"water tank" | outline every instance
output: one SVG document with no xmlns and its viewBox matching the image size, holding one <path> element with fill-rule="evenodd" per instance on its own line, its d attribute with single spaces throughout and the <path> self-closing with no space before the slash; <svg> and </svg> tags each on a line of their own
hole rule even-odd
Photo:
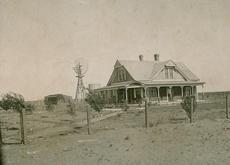
<svg viewBox="0 0 230 165">
<path fill-rule="evenodd" d="M 101 86 L 100 84 L 93 83 L 95 84 L 88 84 L 89 89 L 92 90 L 102 87 Z"/>
</svg>

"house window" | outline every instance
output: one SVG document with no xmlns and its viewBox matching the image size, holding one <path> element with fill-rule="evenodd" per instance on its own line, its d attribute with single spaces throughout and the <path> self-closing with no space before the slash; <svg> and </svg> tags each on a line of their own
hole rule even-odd
<svg viewBox="0 0 230 165">
<path fill-rule="evenodd" d="M 126 74 L 124 70 L 123 71 L 123 79 L 125 82 L 126 78 Z"/>
<path fill-rule="evenodd" d="M 167 68 L 165 68 L 165 78 L 168 79 L 169 77 L 169 69 Z"/>
<path fill-rule="evenodd" d="M 116 81 L 120 81 L 120 80 L 119 77 L 120 79 L 119 75 L 119 71 L 117 71 L 116 74 Z"/>
<path fill-rule="evenodd" d="M 172 67 L 168 68 L 165 68 L 165 78 L 168 79 L 173 79 L 173 74 L 174 68 L 170 68 Z"/>
<path fill-rule="evenodd" d="M 120 70 L 119 73 L 119 81 L 122 81 L 122 70 Z"/>
<path fill-rule="evenodd" d="M 115 72 L 116 76 L 115 81 L 118 82 L 126 81 L 127 79 L 126 71 L 122 68 L 117 68 L 116 70 L 116 74 Z"/>
<path fill-rule="evenodd" d="M 173 79 L 173 68 L 171 68 L 169 69 L 170 79 Z"/>
<path fill-rule="evenodd" d="M 117 77 L 118 81 L 125 81 L 126 79 L 126 74 L 124 70 L 123 69 L 119 69 L 117 72 L 117 75 L 118 79 Z"/>
<path fill-rule="evenodd" d="M 124 73 L 122 69 L 121 72 L 121 81 L 124 81 Z"/>
</svg>

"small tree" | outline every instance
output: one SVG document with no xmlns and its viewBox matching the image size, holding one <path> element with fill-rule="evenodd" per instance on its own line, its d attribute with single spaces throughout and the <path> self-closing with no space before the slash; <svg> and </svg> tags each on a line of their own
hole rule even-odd
<svg viewBox="0 0 230 165">
<path fill-rule="evenodd" d="M 18 112 L 19 112 L 20 116 L 21 135 L 21 143 L 23 144 L 25 143 L 24 136 L 24 131 L 23 114 L 23 109 L 26 107 L 24 99 L 22 95 L 15 93 L 11 92 L 6 94 L 5 93 L 2 97 L 2 100 L 0 102 L 0 106 L 3 110 L 7 111 L 8 110 L 14 110 Z"/>
<path fill-rule="evenodd" d="M 197 103 L 194 96 L 187 96 L 185 97 L 184 97 L 181 103 L 182 108 L 185 110 L 187 115 L 190 120 L 191 123 L 192 121 L 192 113 L 193 113 L 195 112 L 197 105 Z M 192 111 L 192 98 L 193 100 L 193 112 Z"/>
<path fill-rule="evenodd" d="M 92 90 L 88 89 L 88 92 L 86 96 L 85 100 L 91 107 L 93 109 L 98 112 L 100 112 L 104 107 L 105 103 L 103 98 L 100 93 L 96 92 Z"/>
<path fill-rule="evenodd" d="M 11 92 L 6 94 L 5 93 L 2 97 L 2 100 L 0 102 L 0 107 L 5 110 L 6 110 L 6 111 L 11 109 L 14 110 L 18 111 L 18 112 L 22 111 L 23 108 L 25 108 L 25 103 L 24 99 L 22 95 Z"/>
</svg>

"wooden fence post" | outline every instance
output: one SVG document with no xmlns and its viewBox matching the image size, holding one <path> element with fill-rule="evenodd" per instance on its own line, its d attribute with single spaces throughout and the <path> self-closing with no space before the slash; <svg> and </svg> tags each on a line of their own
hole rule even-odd
<svg viewBox="0 0 230 165">
<path fill-rule="evenodd" d="M 148 125 L 148 111 L 147 113 L 148 109 L 147 111 L 148 107 L 147 100 L 145 100 L 145 126 L 147 129 Z"/>
<path fill-rule="evenodd" d="M 3 165 L 4 164 L 3 159 L 3 153 L 2 148 L 3 142 L 2 138 L 1 125 L 1 120 L 0 123 L 0 165 Z"/>
<path fill-rule="evenodd" d="M 2 137 L 1 124 L 1 120 L 0 122 L 0 147 L 3 143 Z"/>
<path fill-rule="evenodd" d="M 2 144 L 0 144 L 0 164 L 3 165 L 4 164 L 3 159 L 3 153 L 2 148 Z"/>
<path fill-rule="evenodd" d="M 194 107 L 194 100 L 195 99 L 191 98 L 191 113 L 190 111 L 191 114 L 190 119 L 190 123 L 194 122 L 193 121 L 193 117 Z"/>
<path fill-rule="evenodd" d="M 24 122 L 23 113 L 23 109 L 21 109 L 19 113 L 20 113 L 20 120 L 21 134 L 21 144 L 25 144 L 25 140 L 24 127 Z"/>
<path fill-rule="evenodd" d="M 228 104 L 228 95 L 226 95 L 226 118 L 229 119 L 229 115 Z"/>
<path fill-rule="evenodd" d="M 88 106 L 86 110 L 87 112 L 87 125 L 88 135 L 90 135 L 90 125 L 89 112 L 89 108 Z"/>
</svg>

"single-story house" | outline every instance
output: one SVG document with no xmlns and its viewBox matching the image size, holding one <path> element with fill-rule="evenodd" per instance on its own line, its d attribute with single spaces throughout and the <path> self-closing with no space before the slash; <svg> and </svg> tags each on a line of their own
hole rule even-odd
<svg viewBox="0 0 230 165">
<path fill-rule="evenodd" d="M 46 102 L 50 102 L 48 103 L 55 105 L 61 102 L 64 103 L 68 103 L 68 102 L 73 100 L 71 96 L 66 95 L 62 94 L 52 94 L 54 95 L 49 95 L 44 97 L 44 101 Z"/>
<path fill-rule="evenodd" d="M 114 66 L 114 68 L 109 80 L 106 86 L 101 88 L 96 89 L 96 91 L 100 92 L 108 104 L 124 103 L 133 104 L 141 103 L 144 98 L 151 102 L 160 102 L 158 103 L 166 102 L 179 101 L 185 96 L 195 96 L 196 100 L 198 97 L 197 86 L 203 86 L 204 84 L 197 76 L 190 71 L 186 65 L 180 62 L 176 62 L 172 60 L 162 61 L 159 60 L 159 54 L 154 54 L 154 60 L 148 61 L 143 60 L 143 55 L 139 55 L 139 60 L 135 61 L 129 60 L 117 60 Z"/>
</svg>

